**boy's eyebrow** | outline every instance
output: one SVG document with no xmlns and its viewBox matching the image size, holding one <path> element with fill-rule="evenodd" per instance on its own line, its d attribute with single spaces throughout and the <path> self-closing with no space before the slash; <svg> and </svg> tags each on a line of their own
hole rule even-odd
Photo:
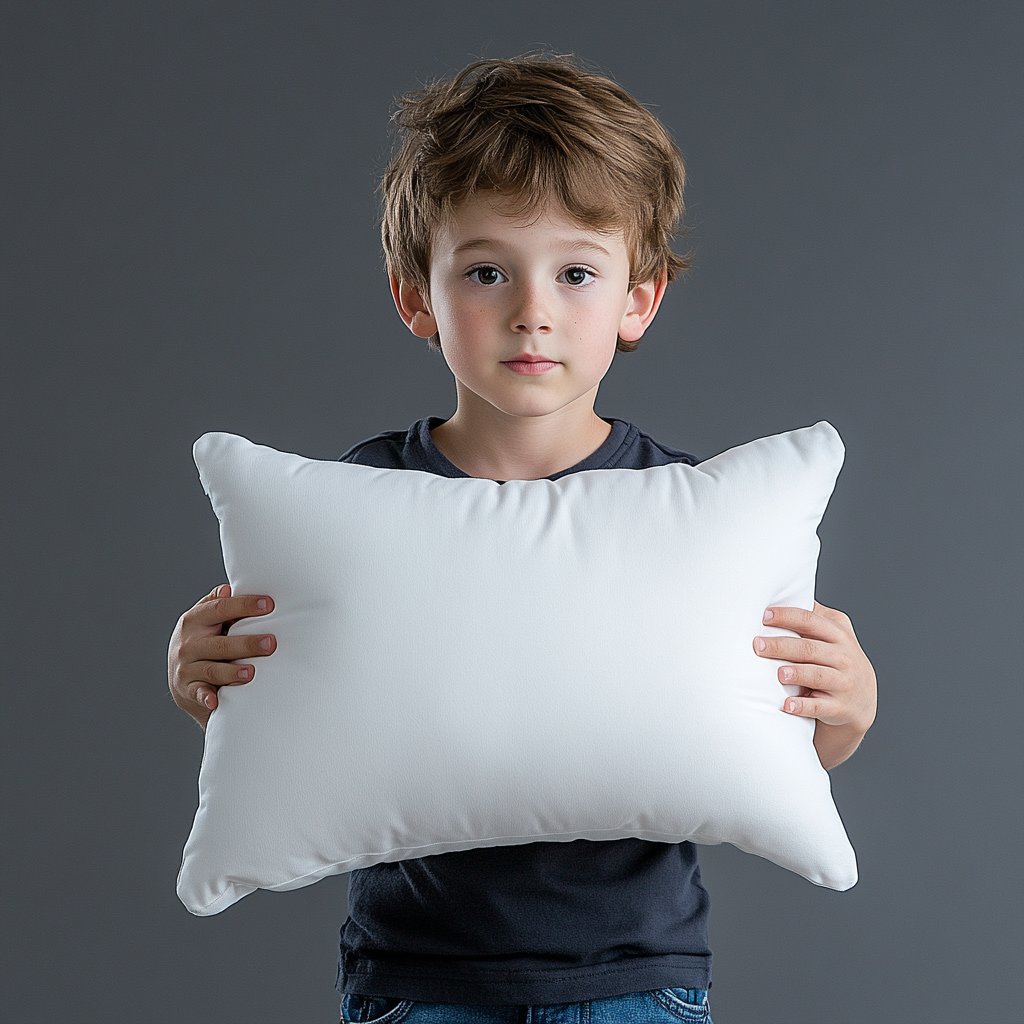
<svg viewBox="0 0 1024 1024">
<path fill-rule="evenodd" d="M 601 253 L 611 259 L 611 253 L 605 248 L 596 242 L 586 239 L 556 239 L 552 242 L 554 247 L 572 251 L 589 250 Z M 483 249 L 500 249 L 504 247 L 498 240 L 482 237 L 467 240 L 457 245 L 453 251 L 453 255 L 457 256 L 469 251 Z"/>
</svg>

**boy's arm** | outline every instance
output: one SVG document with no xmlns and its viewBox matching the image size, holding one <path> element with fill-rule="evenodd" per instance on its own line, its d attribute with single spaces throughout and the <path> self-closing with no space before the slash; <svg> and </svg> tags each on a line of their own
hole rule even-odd
<svg viewBox="0 0 1024 1024">
<path fill-rule="evenodd" d="M 845 761 L 855 750 L 874 720 L 876 708 L 876 677 L 871 663 L 859 645 L 849 617 L 842 612 L 815 602 L 813 611 L 791 607 L 773 607 L 765 611 L 764 623 L 794 631 L 799 637 L 772 636 L 754 638 L 754 650 L 759 656 L 795 663 L 779 668 L 779 682 L 802 687 L 800 695 L 786 698 L 783 709 L 787 713 L 816 719 L 814 744 L 823 767 L 830 769 Z"/>
</svg>

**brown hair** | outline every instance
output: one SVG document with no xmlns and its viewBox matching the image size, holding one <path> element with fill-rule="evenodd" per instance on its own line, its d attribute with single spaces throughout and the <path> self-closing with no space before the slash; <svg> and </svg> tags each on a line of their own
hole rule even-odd
<svg viewBox="0 0 1024 1024">
<path fill-rule="evenodd" d="M 685 172 L 681 154 L 658 119 L 612 80 L 582 68 L 572 55 L 527 55 L 509 60 L 489 59 L 473 63 L 451 80 L 442 80 L 399 98 L 393 118 L 402 140 L 382 178 L 382 241 L 387 269 L 427 295 L 432 237 L 460 203 L 481 190 L 499 193 L 509 217 L 533 214 L 554 197 L 569 217 L 588 229 L 622 231 L 630 256 L 630 288 L 665 274 L 670 282 L 690 268 L 690 256 L 673 253 L 669 242 L 681 229 Z M 618 340 L 619 351 L 633 351 L 638 343 Z M 441 350 L 437 334 L 430 339 L 430 347 Z"/>
</svg>

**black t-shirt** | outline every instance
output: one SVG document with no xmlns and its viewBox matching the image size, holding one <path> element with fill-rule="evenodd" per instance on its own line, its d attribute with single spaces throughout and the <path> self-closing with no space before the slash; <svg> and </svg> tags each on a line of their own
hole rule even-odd
<svg viewBox="0 0 1024 1024">
<path fill-rule="evenodd" d="M 701 883 L 695 848 L 691 843 L 667 844 L 629 838 L 611 841 L 546 842 L 445 853 L 352 871 L 349 882 L 349 917 L 342 928 L 337 989 L 341 992 L 460 1004 L 552 1004 L 583 1001 L 663 987 L 710 988 L 711 954 L 707 941 L 708 895 Z M 403 431 L 381 433 L 350 448 L 340 460 L 381 468 L 420 470 L 451 478 L 467 477 L 437 449 L 429 432 L 445 420 L 429 416 Z M 610 436 L 592 455 L 549 479 L 580 471 L 613 468 L 640 469 L 673 463 L 697 464 L 696 458 L 658 443 L 624 420 L 610 420 Z M 415 601 L 443 600 L 443 595 L 411 595 L 408 609 L 395 609 L 395 631 L 400 633 L 402 616 L 416 614 Z"/>
</svg>

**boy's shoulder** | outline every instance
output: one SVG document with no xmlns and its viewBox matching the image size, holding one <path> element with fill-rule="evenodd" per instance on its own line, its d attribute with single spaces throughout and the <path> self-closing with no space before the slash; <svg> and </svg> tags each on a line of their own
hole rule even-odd
<svg viewBox="0 0 1024 1024">
<path fill-rule="evenodd" d="M 606 419 L 612 428 L 607 441 L 595 453 L 568 472 L 590 469 L 608 469 L 612 468 L 643 469 L 677 463 L 697 465 L 700 460 L 691 454 L 661 443 L 631 423 L 616 419 Z"/>
<path fill-rule="evenodd" d="M 433 442 L 430 431 L 445 421 L 443 417 L 430 416 L 416 421 L 408 429 L 381 432 L 355 444 L 340 456 L 339 461 L 370 466 L 376 468 L 418 470 L 453 477 L 467 476 L 442 455 Z"/>
<path fill-rule="evenodd" d="M 343 454 L 339 461 L 371 466 L 375 468 L 419 470 L 453 478 L 463 478 L 467 475 L 447 459 L 434 445 L 430 431 L 445 421 L 442 417 L 431 416 L 416 421 L 406 430 L 384 431 L 357 443 Z M 606 419 L 611 428 L 608 438 L 596 451 L 579 463 L 549 478 L 554 480 L 571 473 L 599 469 L 643 469 L 675 463 L 695 465 L 701 460 L 688 453 L 660 443 L 629 422 L 617 419 Z"/>
</svg>

